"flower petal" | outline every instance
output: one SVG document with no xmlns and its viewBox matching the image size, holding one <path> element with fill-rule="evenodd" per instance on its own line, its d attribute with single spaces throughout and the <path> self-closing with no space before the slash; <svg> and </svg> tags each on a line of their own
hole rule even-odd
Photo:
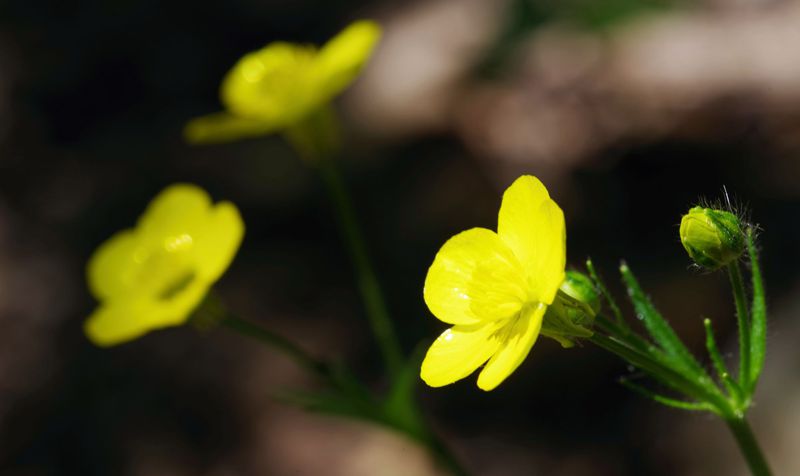
<svg viewBox="0 0 800 476">
<path fill-rule="evenodd" d="M 87 280 L 90 291 L 99 301 L 117 295 L 125 295 L 130 287 L 130 280 L 125 277 L 135 272 L 140 265 L 135 258 L 139 243 L 134 230 L 124 230 L 114 235 L 99 246 L 90 259 L 87 265 Z"/>
<path fill-rule="evenodd" d="M 101 304 L 84 323 L 84 331 L 88 338 L 95 344 L 102 347 L 112 346 L 132 340 L 153 330 L 183 324 L 208 291 L 208 285 L 201 281 L 194 281 L 174 297 L 168 300 L 163 300 L 142 298 L 111 301 L 105 304 Z"/>
<path fill-rule="evenodd" d="M 283 127 L 301 118 L 322 101 L 321 94 L 316 87 L 315 62 L 316 52 L 313 47 L 282 42 L 274 42 L 259 50 L 247 54 L 241 58 L 227 74 L 223 80 L 220 92 L 222 102 L 233 115 L 262 121 L 278 127 Z"/>
<path fill-rule="evenodd" d="M 244 234 L 244 224 L 237 208 L 231 202 L 220 202 L 211 209 L 202 230 L 198 231 L 198 237 L 196 247 L 197 273 L 205 280 L 212 282 L 216 281 L 228 267 L 236 254 Z"/>
<path fill-rule="evenodd" d="M 222 112 L 203 116 L 193 119 L 187 123 L 183 132 L 185 139 L 192 144 L 217 143 L 229 142 L 245 138 L 256 137 L 268 134 L 277 129 L 279 125 L 274 122 L 262 119 L 253 119 L 236 116 Z"/>
<path fill-rule="evenodd" d="M 154 240 L 160 245 L 166 240 L 183 235 L 194 235 L 199 225 L 203 223 L 211 206 L 211 200 L 208 194 L 201 188 L 190 184 L 175 184 L 166 188 L 152 200 L 138 222 L 137 231 L 143 240 L 149 241 Z"/>
<path fill-rule="evenodd" d="M 477 385 L 483 390 L 488 391 L 493 389 L 506 379 L 525 359 L 536 341 L 540 331 L 544 314 L 546 310 L 546 305 L 540 304 L 535 307 L 525 307 L 519 317 L 505 328 L 501 330 L 502 338 L 499 344 L 499 349 L 492 357 L 479 375 Z"/>
<path fill-rule="evenodd" d="M 474 228 L 456 235 L 446 242 L 437 254 L 427 274 L 423 292 L 425 301 L 432 313 L 441 321 L 452 324 L 470 324 L 507 317 L 517 312 L 522 304 L 525 284 L 522 271 L 512 253 L 493 231 L 481 228 Z"/>
<path fill-rule="evenodd" d="M 327 99 L 331 98 L 346 88 L 354 81 L 369 58 L 381 35 L 381 28 L 377 23 L 367 20 L 362 20 L 353 23 L 324 45 L 317 58 L 315 71 L 318 76 L 319 85 Z"/>
<path fill-rule="evenodd" d="M 566 237 L 564 216 L 562 211 L 550 197 L 544 185 L 534 176 L 521 176 L 505 191 L 499 214 L 498 225 L 498 235 L 513 251 L 526 271 L 533 300 L 551 304 L 560 285 L 564 278 L 566 255 Z"/>
<path fill-rule="evenodd" d="M 469 375 L 485 362 L 498 350 L 499 340 L 493 337 L 499 328 L 495 322 L 470 325 L 457 325 L 447 330 L 438 337 L 430 347 L 422 364 L 420 373 L 421 377 L 429 386 L 438 387 L 450 384 Z"/>
</svg>

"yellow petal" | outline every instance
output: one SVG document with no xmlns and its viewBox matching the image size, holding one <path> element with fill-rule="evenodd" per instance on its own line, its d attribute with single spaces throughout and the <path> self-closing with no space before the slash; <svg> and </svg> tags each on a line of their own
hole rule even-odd
<svg viewBox="0 0 800 476">
<path fill-rule="evenodd" d="M 452 324 L 469 324 L 506 317 L 518 311 L 524 299 L 524 281 L 522 271 L 514 256 L 493 231 L 481 228 L 473 228 L 454 236 L 442 246 L 428 272 L 423 291 L 425 301 L 432 313 L 441 321 Z"/>
<path fill-rule="evenodd" d="M 511 322 L 507 327 L 498 332 L 503 338 L 499 345 L 499 349 L 492 357 L 479 375 L 478 382 L 479 388 L 486 391 L 492 390 L 502 382 L 524 361 L 539 335 L 546 306 L 540 304 L 535 307 L 525 307 L 519 317 Z"/>
<path fill-rule="evenodd" d="M 236 116 L 226 113 L 216 113 L 196 118 L 188 122 L 183 131 L 185 139 L 191 144 L 218 143 L 234 141 L 240 139 L 261 136 L 272 132 L 278 127 L 275 123 L 261 119 L 252 119 Z"/>
<path fill-rule="evenodd" d="M 216 281 L 228 267 L 236 254 L 244 234 L 244 224 L 237 208 L 231 202 L 219 202 L 209 213 L 202 230 L 198 231 L 198 236 L 196 248 L 197 271 L 202 278 L 210 282 Z"/>
<path fill-rule="evenodd" d="M 469 375 L 490 358 L 498 348 L 499 340 L 493 337 L 498 328 L 498 324 L 491 322 L 465 326 L 459 325 L 452 327 L 439 336 L 429 349 L 421 367 L 421 377 L 429 386 L 438 387 L 450 384 Z"/>
<path fill-rule="evenodd" d="M 106 241 L 94 252 L 87 265 L 87 278 L 89 289 L 98 300 L 103 300 L 115 295 L 125 295 L 130 289 L 130 274 L 135 273 L 140 264 L 135 258 L 139 242 L 133 230 L 125 230 L 116 234 Z"/>
<path fill-rule="evenodd" d="M 282 127 L 298 120 L 321 102 L 320 93 L 315 87 L 314 60 L 316 53 L 313 47 L 277 42 L 242 57 L 223 79 L 220 93 L 222 102 L 231 113 L 236 116 L 264 121 L 277 127 Z"/>
<path fill-rule="evenodd" d="M 114 300 L 100 305 L 84 323 L 84 332 L 91 341 L 98 346 L 105 347 L 120 344 L 137 338 L 153 330 L 183 324 L 208 291 L 208 284 L 198 281 L 191 283 L 178 294 L 170 299 L 163 300 L 143 298 Z"/>
<path fill-rule="evenodd" d="M 316 63 L 316 71 L 320 86 L 327 98 L 331 98 L 346 88 L 354 81 L 369 58 L 381 35 L 381 27 L 373 21 L 362 20 L 353 23 L 333 38 L 320 50 Z"/>
<path fill-rule="evenodd" d="M 161 242 L 167 239 L 185 234 L 192 235 L 207 216 L 211 204 L 211 200 L 207 193 L 199 187 L 189 184 L 175 184 L 166 188 L 152 200 L 139 220 L 136 232 L 141 234 L 143 239 Z"/>
<path fill-rule="evenodd" d="M 566 256 L 566 237 L 564 216 L 562 211 L 555 202 L 551 200 L 545 186 L 534 176 L 521 176 L 505 191 L 499 214 L 498 225 L 498 235 L 513 251 L 527 273 L 531 293 L 534 300 L 551 304 L 560 285 L 563 280 Z"/>
</svg>

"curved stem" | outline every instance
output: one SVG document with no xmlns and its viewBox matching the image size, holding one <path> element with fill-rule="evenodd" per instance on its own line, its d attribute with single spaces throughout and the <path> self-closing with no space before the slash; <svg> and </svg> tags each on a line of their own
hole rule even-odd
<svg viewBox="0 0 800 476">
<path fill-rule="evenodd" d="M 294 361 L 297 365 L 324 380 L 330 380 L 331 377 L 329 368 L 327 364 L 311 356 L 301 348 L 286 338 L 267 329 L 253 322 L 244 319 L 229 313 L 226 313 L 220 322 L 220 324 L 243 335 L 256 339 L 270 347 L 280 352 Z"/>
<path fill-rule="evenodd" d="M 727 419 L 725 420 L 728 427 L 731 431 L 744 457 L 753 476 L 772 476 L 767 462 L 747 421 L 742 416 L 741 418 Z"/>
</svg>

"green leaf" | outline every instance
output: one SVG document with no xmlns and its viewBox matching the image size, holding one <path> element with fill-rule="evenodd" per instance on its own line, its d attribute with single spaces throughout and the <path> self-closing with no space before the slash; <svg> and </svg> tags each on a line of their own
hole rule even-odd
<svg viewBox="0 0 800 476">
<path fill-rule="evenodd" d="M 748 230 L 746 238 L 748 253 L 750 257 L 753 294 L 751 312 L 751 338 L 750 355 L 751 365 L 748 391 L 752 395 L 764 365 L 766 346 L 766 307 L 764 286 L 754 236 L 754 232 L 752 228 Z"/>
<path fill-rule="evenodd" d="M 401 368 L 390 388 L 387 396 L 384 400 L 382 407 L 384 415 L 390 425 L 419 440 L 425 440 L 427 436 L 425 424 L 416 402 L 415 392 L 420 381 L 419 374 L 421 364 L 427 346 L 420 344 Z"/>
<path fill-rule="evenodd" d="M 714 408 L 709 404 L 704 402 L 697 402 L 680 400 L 658 394 L 650 390 L 636 384 L 627 379 L 623 378 L 620 380 L 620 384 L 633 391 L 647 398 L 649 398 L 663 405 L 684 410 L 697 411 L 706 411 L 715 412 Z"/>
<path fill-rule="evenodd" d="M 704 324 L 706 335 L 706 347 L 716 370 L 720 380 L 726 388 L 728 392 L 737 402 L 741 402 L 743 396 L 741 388 L 731 377 L 717 346 L 710 319 L 704 318 Z"/>
<path fill-rule="evenodd" d="M 715 412 L 722 414 L 728 411 L 729 406 L 726 399 L 720 394 L 715 386 L 706 385 L 694 378 L 689 377 L 677 370 L 670 367 L 669 363 L 656 358 L 661 353 L 644 353 L 638 350 L 621 338 L 605 336 L 597 332 L 589 340 L 604 349 L 617 355 L 630 364 L 645 372 L 664 385 L 695 400 L 708 402 L 711 407 L 715 408 Z"/>
<path fill-rule="evenodd" d="M 678 337 L 667 321 L 659 313 L 651 301 L 644 293 L 634 275 L 624 262 L 620 267 L 622 277 L 628 289 L 628 293 L 638 318 L 643 321 L 645 327 L 652 338 L 664 351 L 669 358 L 672 364 L 694 378 L 710 380 L 708 375 Z"/>
<path fill-rule="evenodd" d="M 603 280 L 596 271 L 591 259 L 587 259 L 586 264 L 587 269 L 595 285 L 601 292 L 605 298 L 615 317 L 618 325 L 629 332 L 629 328 L 625 322 L 621 311 L 615 300 L 608 290 Z"/>
</svg>

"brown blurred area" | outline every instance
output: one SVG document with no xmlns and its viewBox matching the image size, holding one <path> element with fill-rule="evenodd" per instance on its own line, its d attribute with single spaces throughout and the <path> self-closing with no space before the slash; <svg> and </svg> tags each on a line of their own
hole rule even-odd
<svg viewBox="0 0 800 476">
<path fill-rule="evenodd" d="M 242 54 L 277 39 L 321 43 L 353 18 L 372 17 L 384 24 L 385 38 L 363 76 L 338 103 L 346 126 L 349 153 L 343 164 L 405 351 L 444 330 L 422 303 L 422 282 L 436 250 L 451 235 L 474 226 L 494 227 L 501 191 L 520 173 L 540 176 L 568 217 L 568 263 L 578 268 L 590 254 L 622 300 L 614 268 L 624 257 L 683 338 L 702 356 L 702 316 L 712 317 L 732 364 L 735 360 L 735 319 L 725 276 L 693 272 L 676 236 L 680 215 L 700 198 L 719 199 L 724 185 L 763 229 L 761 245 L 771 312 L 766 371 L 752 411 L 753 426 L 777 475 L 800 474 L 800 352 L 800 297 L 800 52 L 800 2 L 793 0 L 613 1 L 454 0 L 398 1 L 240 0 L 226 4 L 94 0 L 80 5 L 20 0 L 0 3 L 0 475 L 444 475 L 424 449 L 396 434 L 364 422 L 306 413 L 274 398 L 289 389 L 313 389 L 316 384 L 280 355 L 224 330 L 169 329 L 113 349 L 96 349 L 83 338 L 80 325 L 94 305 L 85 288 L 83 265 L 95 247 L 115 231 L 131 226 L 149 199 L 169 182 L 194 182 L 241 207 L 248 228 L 244 246 L 217 290 L 228 306 L 292 338 L 317 355 L 345 360 L 378 389 L 384 385 L 348 264 L 318 178 L 276 137 L 202 148 L 183 145 L 179 129 L 188 118 L 217 109 L 216 88 L 226 69 Z M 616 378 L 631 373 L 621 362 L 588 345 L 567 350 L 542 339 L 516 373 L 493 393 L 480 392 L 471 378 L 443 389 L 419 388 L 426 414 L 468 470 L 477 475 L 739 475 L 747 470 L 723 424 L 709 417 L 662 408 L 618 386 Z"/>
</svg>

